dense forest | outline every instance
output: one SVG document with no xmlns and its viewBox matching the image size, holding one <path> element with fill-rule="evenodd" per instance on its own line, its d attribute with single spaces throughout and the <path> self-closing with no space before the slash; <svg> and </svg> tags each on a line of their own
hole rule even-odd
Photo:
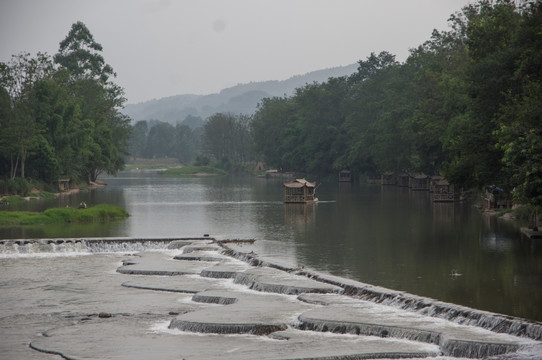
<svg viewBox="0 0 542 360">
<path fill-rule="evenodd" d="M 101 55 L 102 50 L 83 23 L 75 23 L 55 56 L 21 54 L 0 65 L 0 173 L 10 187 L 29 177 L 47 182 L 66 176 L 76 180 L 94 181 L 101 172 L 114 173 L 121 169 L 127 156 L 151 158 L 174 157 L 182 164 L 210 164 L 234 171 L 249 167 L 261 159 L 270 167 L 319 175 L 336 174 L 339 169 L 350 169 L 354 174 L 373 176 L 388 171 L 444 175 L 449 181 L 464 188 L 479 188 L 494 185 L 513 192 L 519 201 L 542 207 L 542 5 L 539 1 L 481 0 L 450 16 L 448 31 L 434 31 L 428 41 L 410 50 L 408 58 L 402 63 L 389 52 L 374 53 L 358 63 L 357 71 L 351 75 L 304 85 L 292 95 L 264 98 L 252 116 L 217 113 L 204 120 L 192 115 L 176 125 L 150 119 L 130 125 L 130 119 L 120 112 L 125 101 L 122 89 L 113 83 L 114 72 Z"/>
<path fill-rule="evenodd" d="M 122 89 L 112 81 L 116 75 L 111 67 L 104 62 L 101 45 L 94 41 L 92 34 L 82 22 L 76 22 L 72 27 L 67 36 L 60 44 L 58 53 L 52 58 L 46 54 L 40 53 L 33 57 L 28 53 L 13 55 L 10 62 L 0 64 L 0 172 L 3 182 L 2 193 L 25 193 L 39 181 L 45 184 L 50 184 L 61 177 L 68 177 L 74 182 L 82 181 L 93 182 L 102 172 L 115 173 L 124 167 L 124 157 L 128 152 L 128 140 L 131 130 L 129 118 L 120 112 L 125 100 Z"/>
<path fill-rule="evenodd" d="M 149 158 L 165 158 L 170 157 L 177 158 L 180 164 L 187 165 L 193 164 L 202 166 L 213 165 L 232 172 L 246 172 L 257 159 L 251 131 L 251 118 L 245 115 L 238 115 L 217 113 L 211 116 L 205 121 L 203 126 L 190 127 L 187 123 L 201 123 L 197 118 L 189 116 L 182 122 L 174 126 L 169 123 L 155 120 L 147 121 L 139 121 L 134 125 L 129 146 L 132 157 Z"/>
<path fill-rule="evenodd" d="M 350 77 L 332 78 L 321 84 L 310 84 L 297 90 L 295 96 L 264 99 L 253 117 L 252 130 L 255 144 L 268 164 L 278 168 L 322 174 L 347 168 L 359 174 L 376 175 L 386 171 L 401 172 L 422 172 L 429 175 L 442 174 L 451 182 L 466 188 L 482 188 L 491 184 L 513 192 L 519 201 L 542 207 L 542 2 L 478 1 L 450 17 L 448 31 L 434 31 L 428 41 L 414 49 L 403 63 L 398 62 L 393 54 L 384 51 L 359 62 L 358 71 Z"/>
</svg>

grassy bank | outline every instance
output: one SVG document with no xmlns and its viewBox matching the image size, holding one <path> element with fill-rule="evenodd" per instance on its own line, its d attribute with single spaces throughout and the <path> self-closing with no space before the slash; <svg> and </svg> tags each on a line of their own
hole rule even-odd
<svg viewBox="0 0 542 360">
<path fill-rule="evenodd" d="M 130 215 L 123 209 L 114 205 L 101 204 L 86 209 L 64 208 L 54 208 L 48 209 L 43 212 L 11 211 L 0 211 L 0 225 L 36 225 L 66 223 L 78 223 L 101 222 L 124 219 Z"/>
<path fill-rule="evenodd" d="M 24 202 L 30 199 L 52 199 L 56 198 L 57 194 L 45 191 L 41 191 L 37 192 L 32 192 L 27 196 L 13 195 L 4 197 L 0 199 L 0 204 L 16 204 Z"/>
<path fill-rule="evenodd" d="M 216 168 L 208 166 L 187 166 L 189 167 L 176 168 L 172 169 L 168 169 L 159 173 L 166 176 L 175 176 L 179 177 L 186 176 L 212 176 L 227 175 L 227 172 L 221 169 Z"/>
<path fill-rule="evenodd" d="M 172 158 L 149 159 L 139 158 L 135 159 L 130 159 L 125 165 L 124 170 L 128 171 L 139 170 L 165 169 L 179 167 L 180 165 L 177 158 Z"/>
</svg>

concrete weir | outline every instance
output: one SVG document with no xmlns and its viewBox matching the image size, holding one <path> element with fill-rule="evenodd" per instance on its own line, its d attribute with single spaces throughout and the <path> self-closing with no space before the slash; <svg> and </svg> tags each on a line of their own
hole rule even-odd
<svg viewBox="0 0 542 360">
<path fill-rule="evenodd" d="M 31 348 L 70 359 L 104 359 L 111 358 L 142 359 L 150 357 L 165 359 L 376 359 L 416 358 L 533 359 L 542 357 L 541 324 L 443 303 L 430 299 L 360 283 L 299 267 L 291 267 L 273 260 L 253 241 L 222 241 L 207 238 L 171 240 L 165 247 L 168 251 L 143 251 L 126 259 L 116 272 L 123 291 L 133 291 L 135 296 L 141 296 L 141 292 L 155 296 L 180 296 L 179 300 L 155 314 L 129 307 L 124 315 L 93 321 L 79 321 L 70 326 L 57 327 L 30 342 Z M 493 321 L 508 321 L 511 325 L 495 326 Z M 462 315 L 451 316 L 453 308 Z M 119 348 L 119 342 L 128 344 Z"/>
</svg>

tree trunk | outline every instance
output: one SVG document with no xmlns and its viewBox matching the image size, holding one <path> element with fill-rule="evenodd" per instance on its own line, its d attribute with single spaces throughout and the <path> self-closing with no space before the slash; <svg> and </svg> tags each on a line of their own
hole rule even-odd
<svg viewBox="0 0 542 360">
<path fill-rule="evenodd" d="M 14 165 L 13 157 L 13 153 L 11 153 L 10 156 L 10 161 L 11 165 L 10 172 L 10 178 L 11 180 L 15 179 L 17 171 L 19 160 L 19 154 L 17 154 L 17 157 Z"/>
<path fill-rule="evenodd" d="M 21 178 L 25 179 L 25 170 L 26 152 L 27 152 L 25 148 L 21 149 Z"/>
</svg>

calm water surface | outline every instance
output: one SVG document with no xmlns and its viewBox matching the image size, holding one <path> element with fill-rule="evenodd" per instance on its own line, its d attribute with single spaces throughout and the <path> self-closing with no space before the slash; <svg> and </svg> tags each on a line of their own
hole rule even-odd
<svg viewBox="0 0 542 360">
<path fill-rule="evenodd" d="M 0 238 L 87 237 L 117 236 L 138 237 L 200 236 L 206 233 L 219 238 L 253 238 L 271 241 L 283 256 L 308 267 L 368 283 L 481 309 L 542 321 L 542 241 L 523 238 L 516 225 L 482 215 L 468 203 L 454 204 L 433 204 L 427 192 L 411 192 L 403 188 L 331 183 L 322 183 L 317 192 L 320 202 L 315 205 L 283 205 L 281 182 L 254 178 L 169 178 L 150 173 L 122 173 L 118 177 L 104 179 L 109 185 L 97 190 L 51 200 L 33 201 L 20 206 L 26 210 L 42 210 L 50 206 L 77 206 L 81 200 L 88 204 L 109 203 L 124 207 L 132 215 L 126 221 L 110 224 L 69 225 L 28 228 L 0 228 Z"/>
</svg>

